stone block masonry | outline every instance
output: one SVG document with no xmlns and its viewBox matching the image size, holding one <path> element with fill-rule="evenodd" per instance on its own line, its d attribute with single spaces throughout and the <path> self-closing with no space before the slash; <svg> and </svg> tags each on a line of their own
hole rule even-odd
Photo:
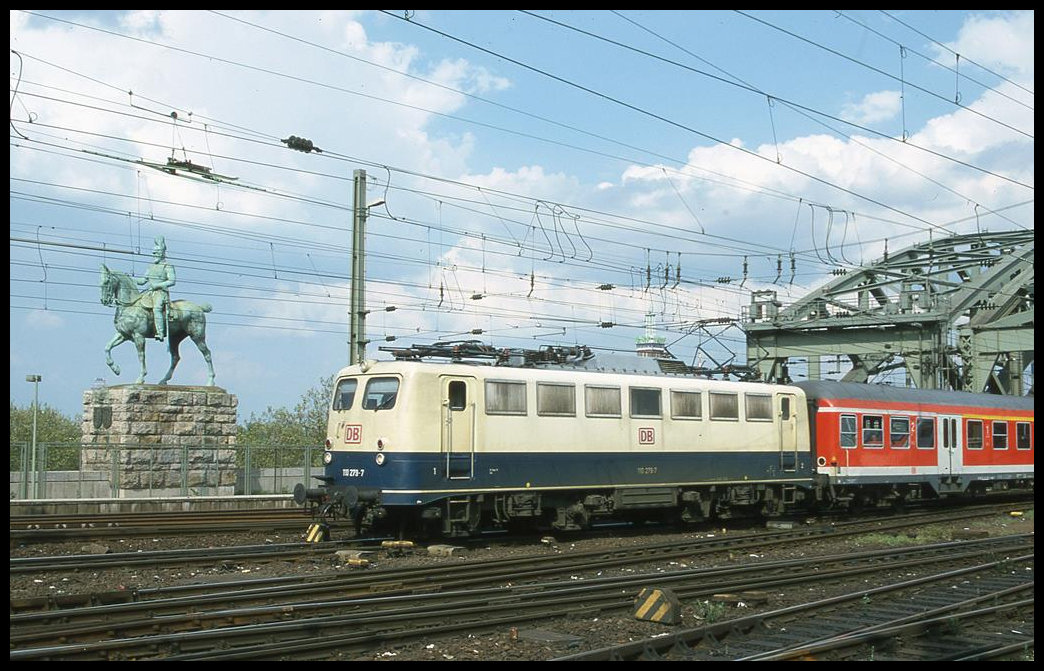
<svg viewBox="0 0 1044 671">
<path fill-rule="evenodd" d="M 220 496 L 233 494 L 236 478 L 235 456 L 238 400 L 236 396 L 214 386 L 132 385 L 91 388 L 83 393 L 82 435 L 85 447 L 82 453 L 80 468 L 85 471 L 109 471 L 113 497 L 120 498 L 163 496 Z"/>
</svg>

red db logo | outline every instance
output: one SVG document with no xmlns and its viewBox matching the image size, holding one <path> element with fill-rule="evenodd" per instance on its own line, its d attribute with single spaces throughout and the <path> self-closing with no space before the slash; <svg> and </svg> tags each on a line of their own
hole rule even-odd
<svg viewBox="0 0 1044 671">
<path fill-rule="evenodd" d="M 347 425 L 345 429 L 345 443 L 352 444 L 358 444 L 362 442 L 361 433 L 362 435 L 362 429 L 361 425 Z"/>
<path fill-rule="evenodd" d="M 655 444 L 655 432 L 654 428 L 648 427 L 640 427 L 638 430 L 638 440 L 639 444 L 646 445 Z"/>
</svg>

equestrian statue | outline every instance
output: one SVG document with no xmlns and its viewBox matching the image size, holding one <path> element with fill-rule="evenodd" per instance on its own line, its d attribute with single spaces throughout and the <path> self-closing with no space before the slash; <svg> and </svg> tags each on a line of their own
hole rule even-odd
<svg viewBox="0 0 1044 671">
<path fill-rule="evenodd" d="M 176 282 L 175 268 L 167 261 L 165 239 L 158 235 L 153 248 L 154 263 L 147 269 L 144 277 L 136 280 L 124 273 L 110 270 L 103 263 L 101 273 L 101 302 L 108 307 L 117 306 L 114 321 L 116 333 L 105 349 L 107 363 L 116 375 L 120 375 L 120 368 L 112 359 L 111 350 L 126 341 L 133 341 L 137 349 L 141 372 L 135 384 L 143 384 L 146 375 L 145 340 L 151 338 L 161 341 L 166 339 L 171 358 L 170 368 L 158 384 L 165 385 L 170 379 L 180 359 L 179 344 L 187 337 L 191 338 L 205 359 L 209 372 L 207 386 L 214 386 L 214 373 L 210 351 L 205 342 L 206 314 L 212 310 L 210 304 L 198 304 L 184 300 L 170 301 L 169 290 Z M 139 292 L 136 285 L 146 285 L 145 292 Z"/>
</svg>

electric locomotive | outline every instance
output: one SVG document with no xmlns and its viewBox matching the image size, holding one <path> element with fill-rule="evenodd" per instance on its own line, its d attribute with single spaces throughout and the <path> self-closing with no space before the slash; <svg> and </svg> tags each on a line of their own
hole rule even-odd
<svg viewBox="0 0 1044 671">
<path fill-rule="evenodd" d="M 363 362 L 343 369 L 337 377 L 330 413 L 321 488 L 294 490 L 297 502 L 313 506 L 322 517 L 348 516 L 359 530 L 463 536 L 491 527 L 530 526 L 543 529 L 580 530 L 599 520 L 700 520 L 744 514 L 777 515 L 813 497 L 815 468 L 810 446 L 809 412 L 803 390 L 792 386 L 719 381 L 671 373 L 670 362 L 643 357 L 595 356 L 587 347 L 545 347 L 539 350 L 500 350 L 469 341 L 389 350 L 396 360 Z"/>
</svg>

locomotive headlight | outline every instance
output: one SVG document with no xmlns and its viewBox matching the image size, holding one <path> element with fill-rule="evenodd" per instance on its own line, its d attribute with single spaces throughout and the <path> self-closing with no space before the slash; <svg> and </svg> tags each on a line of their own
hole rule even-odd
<svg viewBox="0 0 1044 671">
<path fill-rule="evenodd" d="M 332 462 L 333 458 L 332 452 L 328 451 L 324 451 L 323 458 L 323 462 L 326 466 Z"/>
<path fill-rule="evenodd" d="M 378 466 L 382 466 L 384 464 L 385 460 L 385 454 L 383 453 L 378 453 L 375 457 L 375 461 Z"/>
</svg>

